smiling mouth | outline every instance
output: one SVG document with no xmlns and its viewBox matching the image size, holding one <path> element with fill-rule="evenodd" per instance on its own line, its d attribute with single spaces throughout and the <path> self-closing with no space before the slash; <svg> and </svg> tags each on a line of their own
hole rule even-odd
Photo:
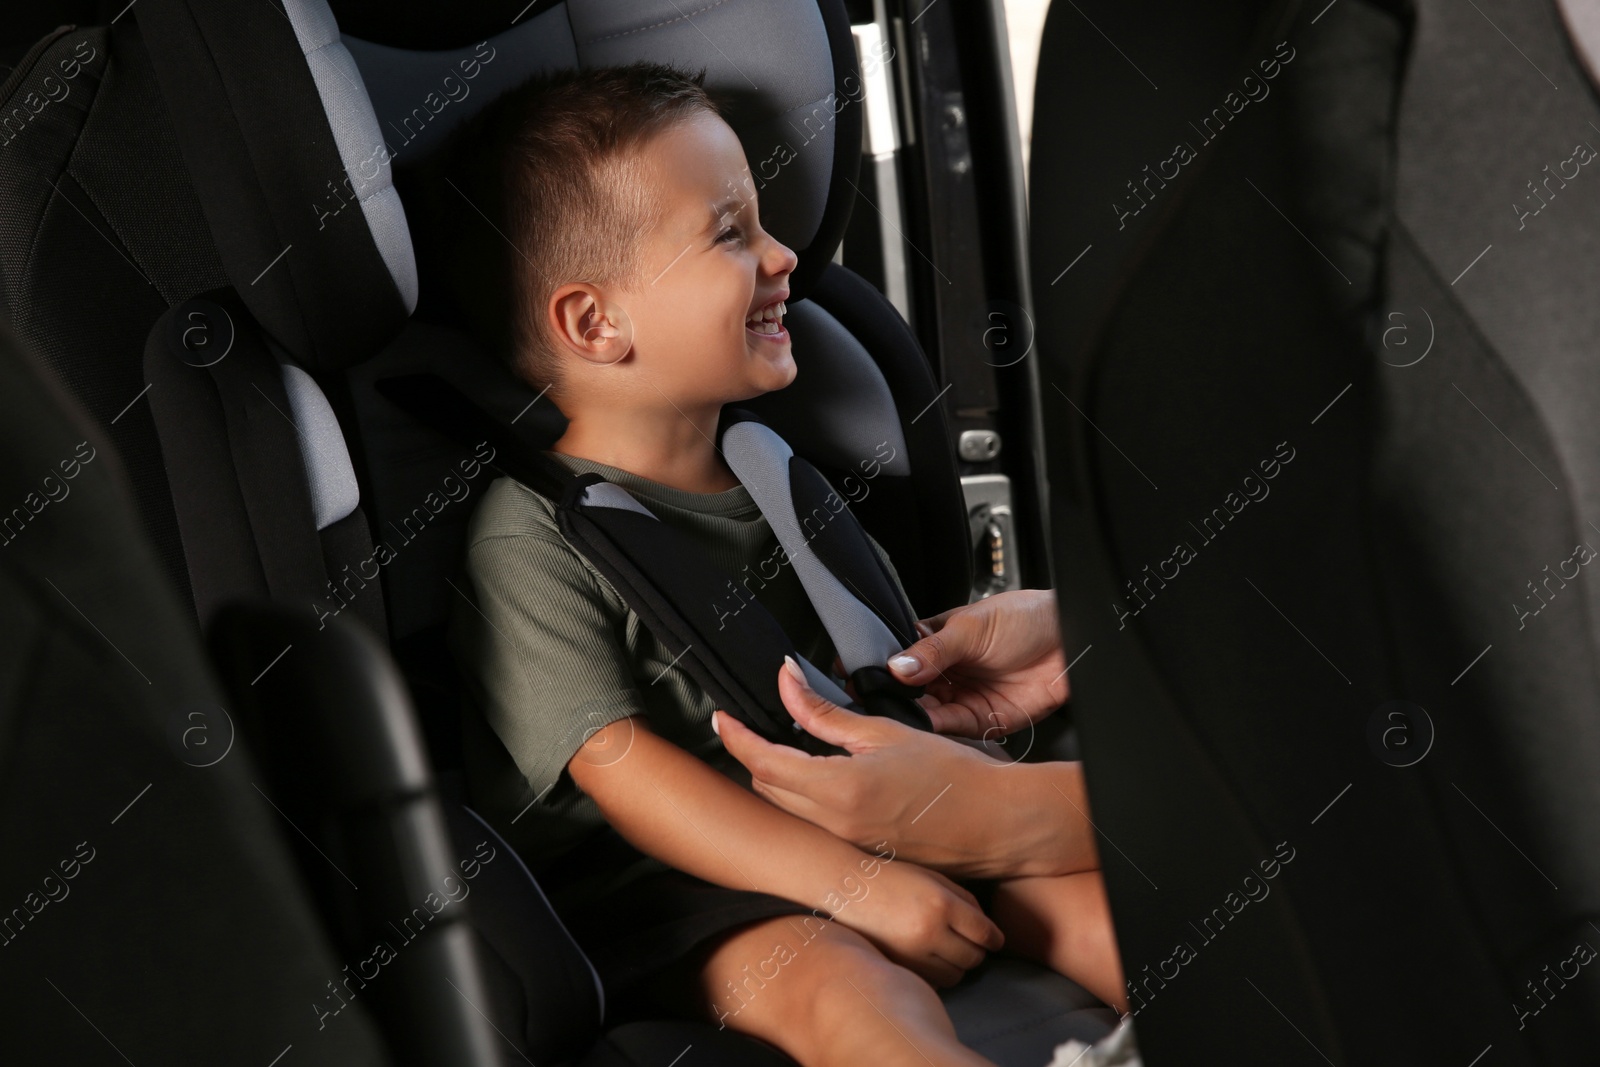
<svg viewBox="0 0 1600 1067">
<path fill-rule="evenodd" d="M 788 333 L 781 323 L 786 310 L 785 302 L 779 301 L 759 311 L 746 320 L 745 325 L 747 331 L 756 335 L 773 339 L 781 339 L 787 337 Z"/>
</svg>

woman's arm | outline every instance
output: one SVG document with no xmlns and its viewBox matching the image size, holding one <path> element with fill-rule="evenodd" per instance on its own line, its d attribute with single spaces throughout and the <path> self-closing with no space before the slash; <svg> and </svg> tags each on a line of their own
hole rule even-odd
<svg viewBox="0 0 1600 1067">
<path fill-rule="evenodd" d="M 999 761 L 972 747 L 880 717 L 861 716 L 832 704 L 786 670 L 779 670 L 779 689 L 787 709 L 808 733 L 849 750 L 850 756 L 812 756 L 790 747 L 769 743 L 726 713 L 718 710 L 713 719 L 727 749 L 751 771 L 753 790 L 782 809 L 857 844 L 889 840 L 904 858 L 958 877 L 1014 877 L 1068 874 L 1100 866 L 1079 762 L 1028 763 Z"/>
<path fill-rule="evenodd" d="M 586 741 L 567 766 L 577 786 L 594 799 L 610 825 L 639 850 L 683 872 L 726 887 L 770 893 L 823 911 L 877 943 L 884 952 L 936 984 L 949 985 L 1004 941 L 1000 929 L 981 911 L 971 893 L 941 875 L 879 853 L 869 854 L 814 825 L 778 809 L 650 729 L 643 717 L 631 716 L 605 726 Z"/>
</svg>

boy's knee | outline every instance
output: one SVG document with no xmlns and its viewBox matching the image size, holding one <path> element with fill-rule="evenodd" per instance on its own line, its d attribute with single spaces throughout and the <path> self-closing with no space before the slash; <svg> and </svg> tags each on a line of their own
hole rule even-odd
<svg viewBox="0 0 1600 1067">
<path fill-rule="evenodd" d="M 731 1016 L 753 1010 L 758 1014 L 776 1013 L 793 1024 L 804 1013 L 809 1023 L 825 1023 L 816 1013 L 826 1005 L 825 1016 L 835 1017 L 851 998 L 860 999 L 844 976 L 869 995 L 892 982 L 921 979 L 888 960 L 863 936 L 834 922 L 794 914 L 759 922 L 720 943 L 707 957 L 701 979 L 714 1017 L 731 1021 Z"/>
<path fill-rule="evenodd" d="M 937 993 L 917 974 L 886 957 L 875 945 L 853 930 L 832 923 L 827 949 L 817 954 L 810 972 L 805 1006 L 812 1025 L 823 1029 L 846 1025 L 864 1015 L 875 1016 L 886 1011 L 886 1005 L 901 1001 L 908 991 L 937 998 Z"/>
</svg>

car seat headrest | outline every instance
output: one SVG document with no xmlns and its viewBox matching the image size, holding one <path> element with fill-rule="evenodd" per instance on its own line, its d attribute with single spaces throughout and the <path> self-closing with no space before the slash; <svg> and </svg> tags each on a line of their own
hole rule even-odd
<svg viewBox="0 0 1600 1067">
<path fill-rule="evenodd" d="M 865 457 L 875 457 L 884 472 L 898 476 L 910 474 L 909 452 L 888 382 L 860 341 L 837 318 L 811 300 L 791 304 L 786 318 L 790 321 L 796 363 L 806 368 L 784 389 L 742 401 L 740 405 L 758 414 L 772 429 L 812 461 L 850 472 Z"/>
<path fill-rule="evenodd" d="M 351 191 L 409 314 L 417 303 L 417 277 L 405 215 L 389 168 L 375 165 L 381 156 L 377 149 L 385 141 L 366 89 L 348 49 L 340 39 L 338 24 L 323 0 L 286 0 L 285 7 L 322 101 Z M 319 220 L 330 205 L 318 205 Z M 346 205 L 339 203 L 331 207 L 335 213 Z"/>
<path fill-rule="evenodd" d="M 479 42 L 428 52 L 366 39 L 346 28 L 344 40 L 364 81 L 394 165 L 404 171 L 422 167 L 448 140 L 450 133 L 497 98 L 540 73 L 562 69 L 618 66 L 646 58 L 688 70 L 706 69 L 705 84 L 743 145 L 757 189 L 763 226 L 798 253 L 800 262 L 789 283 L 797 300 L 832 257 L 842 237 L 860 152 L 859 81 L 848 20 L 839 1 L 775 5 L 726 2 L 689 13 L 638 1 L 565 0 Z M 375 33 L 384 33 L 384 23 L 355 14 L 358 25 Z"/>
<path fill-rule="evenodd" d="M 343 45 L 325 0 L 287 0 L 285 5 L 147 0 L 134 8 L 141 39 L 150 57 L 177 142 L 229 280 L 260 325 L 304 367 L 313 371 L 337 370 L 371 356 L 401 328 L 417 302 L 417 277 L 408 226 L 388 168 L 366 163 L 382 147 L 382 136 L 359 73 Z"/>
<path fill-rule="evenodd" d="M 458 123 L 531 75 L 560 66 L 608 67 L 646 58 L 707 71 L 706 80 L 745 148 L 758 189 L 764 225 L 800 255 L 789 286 L 799 300 L 832 258 L 847 223 L 860 151 L 859 75 L 843 0 L 773 6 L 727 1 L 687 14 L 629 3 L 571 0 L 548 7 L 477 46 L 426 52 L 353 37 L 344 38 L 327 0 L 286 0 L 285 5 L 146 0 L 134 10 L 184 157 L 229 278 L 259 322 L 301 365 L 314 372 L 340 370 L 370 357 L 398 332 L 418 302 L 418 282 L 411 237 L 389 167 L 420 165 Z M 291 48 L 304 57 L 305 67 L 285 61 Z"/>
</svg>

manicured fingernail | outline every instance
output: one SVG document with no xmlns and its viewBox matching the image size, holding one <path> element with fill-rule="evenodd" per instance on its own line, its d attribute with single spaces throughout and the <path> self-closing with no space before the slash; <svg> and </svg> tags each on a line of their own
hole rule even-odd
<svg viewBox="0 0 1600 1067">
<path fill-rule="evenodd" d="M 901 674 L 911 674 L 920 669 L 920 661 L 914 656 L 899 653 L 888 660 L 889 665 Z"/>
<path fill-rule="evenodd" d="M 784 658 L 785 668 L 792 677 L 803 686 L 809 688 L 809 684 L 806 679 L 804 673 L 796 661 L 791 657 L 785 654 Z"/>
<path fill-rule="evenodd" d="M 711 724 L 714 732 L 720 737 L 720 730 L 717 719 L 716 713 L 714 710 L 712 717 Z"/>
</svg>

